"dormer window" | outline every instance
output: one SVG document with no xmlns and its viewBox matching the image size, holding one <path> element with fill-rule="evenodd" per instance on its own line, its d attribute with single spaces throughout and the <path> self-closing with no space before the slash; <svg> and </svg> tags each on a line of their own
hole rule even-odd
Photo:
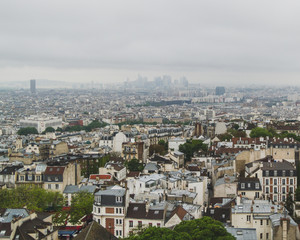
<svg viewBox="0 0 300 240">
<path fill-rule="evenodd" d="M 259 189 L 259 183 L 256 183 L 255 186 L 256 189 Z"/>
<path fill-rule="evenodd" d="M 245 183 L 241 183 L 241 188 L 244 189 L 245 189 Z"/>
<path fill-rule="evenodd" d="M 122 197 L 116 197 L 116 202 L 118 203 L 122 203 Z"/>
</svg>

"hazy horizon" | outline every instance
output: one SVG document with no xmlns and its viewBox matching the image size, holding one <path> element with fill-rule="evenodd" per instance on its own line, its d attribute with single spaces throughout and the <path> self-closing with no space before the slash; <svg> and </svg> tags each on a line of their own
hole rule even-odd
<svg viewBox="0 0 300 240">
<path fill-rule="evenodd" d="M 48 1 L 29 0 L 25 2 L 12 0 L 0 2 L 1 37 L 0 42 L 0 83 L 27 81 L 31 79 L 46 79 L 70 83 L 91 82 L 107 84 L 136 80 L 138 75 L 145 76 L 151 81 L 155 76 L 170 75 L 173 80 L 185 76 L 190 83 L 231 86 L 247 85 L 300 86 L 300 26 L 300 1 L 232 1 L 180 1 L 174 0 L 156 1 L 120 0 L 104 2 L 93 0 L 87 2 L 82 0 Z"/>
</svg>

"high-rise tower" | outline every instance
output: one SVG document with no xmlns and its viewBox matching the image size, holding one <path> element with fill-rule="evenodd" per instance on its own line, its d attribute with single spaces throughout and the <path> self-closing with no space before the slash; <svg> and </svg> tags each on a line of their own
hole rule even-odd
<svg viewBox="0 0 300 240">
<path fill-rule="evenodd" d="M 35 94 L 36 92 L 36 80 L 30 80 L 30 88 L 31 94 Z"/>
</svg>

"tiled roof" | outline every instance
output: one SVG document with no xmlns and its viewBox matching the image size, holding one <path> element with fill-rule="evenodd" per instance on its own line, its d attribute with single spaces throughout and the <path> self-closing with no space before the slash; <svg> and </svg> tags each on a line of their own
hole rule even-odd
<svg viewBox="0 0 300 240">
<path fill-rule="evenodd" d="M 62 175 L 64 173 L 65 167 L 61 166 L 60 167 L 56 166 L 48 166 L 45 171 L 45 175 Z"/>
</svg>

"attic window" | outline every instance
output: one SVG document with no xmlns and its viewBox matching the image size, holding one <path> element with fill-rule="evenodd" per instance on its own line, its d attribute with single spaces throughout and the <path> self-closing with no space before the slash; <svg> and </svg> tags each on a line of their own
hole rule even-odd
<svg viewBox="0 0 300 240">
<path fill-rule="evenodd" d="M 138 207 L 134 207 L 133 210 L 133 211 L 137 211 L 138 209 Z"/>
<path fill-rule="evenodd" d="M 2 230 L 0 233 L 0 236 L 4 236 L 6 232 L 6 230 Z"/>
<path fill-rule="evenodd" d="M 53 168 L 50 168 L 50 171 L 53 171 Z"/>
<path fill-rule="evenodd" d="M 57 168 L 57 172 L 61 169 Z"/>
<path fill-rule="evenodd" d="M 155 211 L 154 214 L 159 214 L 159 211 Z"/>
</svg>

